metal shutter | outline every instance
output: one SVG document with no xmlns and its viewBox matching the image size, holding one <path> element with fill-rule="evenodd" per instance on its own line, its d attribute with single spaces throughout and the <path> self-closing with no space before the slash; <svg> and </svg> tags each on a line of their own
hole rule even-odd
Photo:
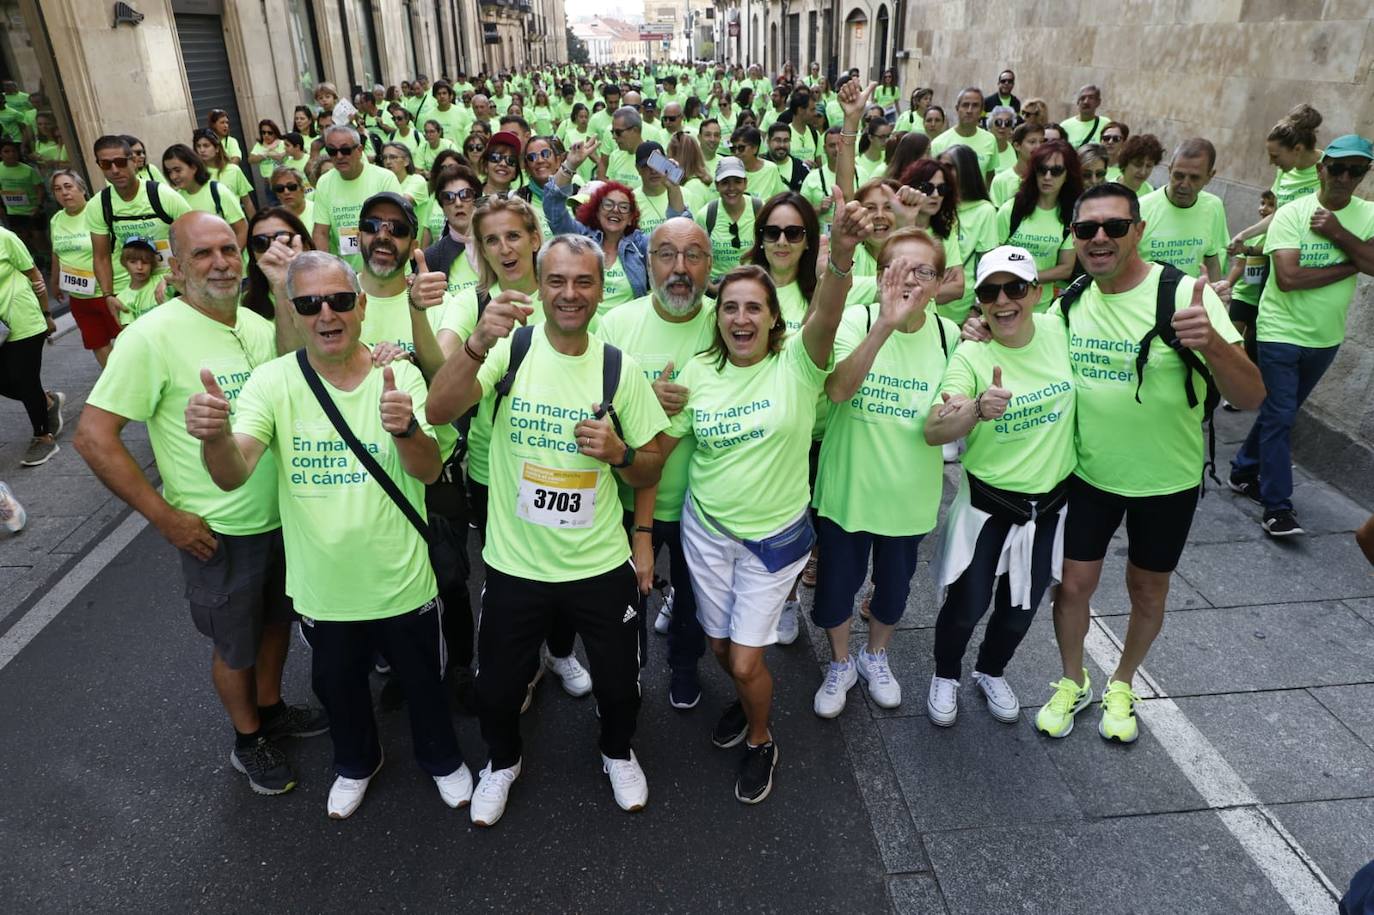
<svg viewBox="0 0 1374 915">
<path fill-rule="evenodd" d="M 245 141 L 245 132 L 237 104 L 228 54 L 220 16 L 196 13 L 174 12 L 174 18 L 185 70 L 191 93 L 197 127 L 206 126 L 206 116 L 211 109 L 222 109 L 229 113 L 232 134 L 239 142 L 244 157 L 239 166 L 250 180 L 257 179 L 256 170 L 248 164 L 247 155 L 253 144 Z"/>
</svg>

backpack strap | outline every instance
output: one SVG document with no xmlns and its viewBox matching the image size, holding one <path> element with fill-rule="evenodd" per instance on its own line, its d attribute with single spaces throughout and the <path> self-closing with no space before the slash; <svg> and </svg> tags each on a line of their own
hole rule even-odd
<svg viewBox="0 0 1374 915">
<path fill-rule="evenodd" d="M 492 421 L 494 426 L 499 407 L 503 399 L 508 396 L 513 386 L 516 374 L 528 353 L 532 342 L 534 325 L 523 325 L 514 331 L 511 337 L 510 359 L 505 373 L 495 386 L 495 395 Z M 479 296 L 479 309 L 483 305 Z"/>
<path fill-rule="evenodd" d="M 145 182 L 146 194 L 154 214 L 163 222 L 169 225 L 175 220 L 169 215 L 164 207 L 160 198 L 158 182 L 150 179 Z"/>
<path fill-rule="evenodd" d="M 1058 299 L 1062 315 L 1067 325 L 1070 308 L 1082 295 L 1092 283 L 1092 277 L 1087 274 L 1083 274 L 1070 283 Z"/>
<path fill-rule="evenodd" d="M 1093 138 L 1096 134 L 1101 121 L 1101 116 L 1095 116 L 1092 129 L 1085 136 L 1083 140 L 1079 145 L 1080 149 L 1084 145 L 1092 142 Z"/>
<path fill-rule="evenodd" d="M 934 317 L 939 337 L 942 353 L 947 361 L 950 353 L 947 336 L 944 326 L 944 321 L 937 314 Z"/>
<path fill-rule="evenodd" d="M 479 321 L 485 309 L 490 302 L 492 297 L 488 289 L 482 289 L 477 292 L 476 301 L 477 317 Z"/>
<path fill-rule="evenodd" d="M 100 203 L 103 217 L 106 224 L 110 231 L 111 236 L 113 236 L 114 221 L 112 197 L 113 190 L 112 186 L 107 184 L 100 194 Z"/>
<path fill-rule="evenodd" d="M 618 436 L 624 441 L 624 431 L 619 417 L 613 405 L 613 399 L 619 385 L 623 361 L 622 351 L 609 344 L 603 344 L 602 387 L 602 400 L 596 417 L 608 416 Z"/>
<path fill-rule="evenodd" d="M 713 233 L 717 220 L 719 209 L 719 198 L 709 201 L 706 212 L 706 230 L 709 238 Z"/>
</svg>

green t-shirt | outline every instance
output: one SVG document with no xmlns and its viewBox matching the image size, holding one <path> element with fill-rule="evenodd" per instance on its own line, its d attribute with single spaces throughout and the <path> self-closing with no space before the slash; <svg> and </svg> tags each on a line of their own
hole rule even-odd
<svg viewBox="0 0 1374 915">
<path fill-rule="evenodd" d="M 718 370 L 715 356 L 706 353 L 691 359 L 677 380 L 690 391 L 688 406 L 672 419 L 669 434 L 675 438 L 696 437 L 689 466 L 688 489 L 696 504 L 737 537 L 755 539 L 771 535 L 796 519 L 809 505 L 808 464 L 816 401 L 834 364 L 833 355 L 826 369 L 817 368 L 806 349 L 801 333 L 787 337 L 780 353 L 745 368 L 727 362 Z"/>
<path fill-rule="evenodd" d="M 1011 233 L 1011 213 L 1015 202 L 1009 201 L 998 208 L 998 235 L 1001 243 L 1022 247 L 1031 253 L 1038 271 L 1050 269 L 1057 265 L 1061 251 L 1072 250 L 1072 238 L 1060 220 L 1058 207 L 1043 209 L 1037 206 L 1020 222 L 1015 233 Z M 1053 283 L 1043 283 L 1040 301 L 1036 307 L 1036 311 L 1044 311 L 1049 305 L 1053 297 Z"/>
<path fill-rule="evenodd" d="M 894 126 L 894 133 L 903 133 L 907 132 L 926 133 L 922 115 L 908 109 L 898 117 Z"/>
<path fill-rule="evenodd" d="M 230 162 L 223 170 L 206 167 L 210 178 L 217 181 L 231 192 L 233 196 L 241 198 L 252 194 L 253 190 L 251 183 L 240 167 Z"/>
<path fill-rule="evenodd" d="M 1271 189 L 1276 198 L 1276 207 L 1280 207 L 1302 197 L 1318 193 L 1320 189 L 1320 179 L 1315 165 L 1304 168 L 1295 168 L 1289 171 L 1277 170 Z"/>
<path fill-rule="evenodd" d="M 1060 126 L 1064 131 L 1066 141 L 1075 149 L 1089 142 L 1100 142 L 1103 130 L 1113 119 L 1100 113 L 1093 118 L 1085 122 L 1075 115 L 1061 122 Z"/>
<path fill-rule="evenodd" d="M 1015 147 L 1009 142 L 1006 148 L 996 151 L 993 163 L 993 170 L 997 173 L 1001 173 L 1013 169 L 1018 159 Z"/>
<path fill-rule="evenodd" d="M 1167 198 L 1167 188 L 1161 188 L 1139 199 L 1141 217 L 1145 224 L 1139 247 L 1140 256 L 1147 261 L 1170 263 L 1194 278 L 1198 276 L 1205 257 L 1218 256 L 1224 262 L 1229 241 L 1225 211 L 1221 199 L 1203 190 L 1192 207 L 1180 208 Z"/>
<path fill-rule="evenodd" d="M 117 314 L 117 320 L 122 325 L 127 325 L 159 306 L 156 297 L 158 282 L 152 278 L 140 289 L 134 289 L 130 286 L 118 294 L 117 298 L 129 311 Z"/>
<path fill-rule="evenodd" d="M 993 206 L 999 208 L 1014 197 L 1019 189 L 1023 179 L 1015 173 L 1014 168 L 1010 168 L 1005 171 L 998 172 L 989 186 L 989 196 Z"/>
<path fill-rule="evenodd" d="M 1251 305 L 1258 305 L 1262 291 L 1268 280 L 1270 269 L 1270 261 L 1268 256 L 1262 254 L 1253 256 L 1243 255 L 1244 268 L 1232 291 L 1232 298 Z M 1263 252 L 1266 235 L 1265 232 L 1246 241 L 1247 247 L 1257 248 Z"/>
<path fill-rule="evenodd" d="M 634 190 L 640 188 L 641 182 L 635 163 L 635 158 L 633 154 L 615 147 L 608 156 L 606 175 L 608 180 L 620 183 Z"/>
<path fill-rule="evenodd" d="M 8 214 L 18 216 L 33 215 L 37 212 L 44 182 L 39 172 L 31 165 L 22 162 L 13 166 L 0 163 L 0 198 Z"/>
<path fill-rule="evenodd" d="M 930 148 L 930 157 L 937 157 L 947 149 L 955 145 L 963 145 L 969 147 L 977 155 L 980 171 L 983 175 L 996 170 L 998 159 L 996 138 L 989 132 L 982 128 L 976 128 L 972 136 L 966 137 L 959 134 L 956 128 L 951 127 L 932 140 Z M 1010 151 L 1014 161 L 1016 152 L 1009 146 Z"/>
<path fill-rule="evenodd" d="M 835 182 L 835 174 L 824 162 L 819 168 L 813 169 L 808 173 L 802 184 L 800 193 L 816 209 L 819 221 L 823 227 L 832 224 L 834 214 L 833 208 L 825 213 L 820 213 L 819 209 L 826 197 L 833 193 L 833 189 Z"/>
<path fill-rule="evenodd" d="M 221 138 L 221 142 L 226 158 L 230 160 L 238 159 L 243 160 L 241 147 L 236 138 L 231 136 Z"/>
<path fill-rule="evenodd" d="M 1106 177 L 1106 181 L 1122 183 L 1123 172 L 1118 166 L 1109 166 Z M 1154 190 L 1148 181 L 1142 181 L 1140 185 L 1135 191 L 1138 198 L 1142 199 Z"/>
<path fill-rule="evenodd" d="M 447 111 L 442 111 L 436 106 L 425 111 L 422 118 L 417 118 L 417 126 L 423 131 L 424 123 L 430 120 L 434 120 L 441 126 L 443 139 L 451 140 L 455 143 L 459 142 L 465 138 L 469 127 L 473 122 L 473 117 L 466 109 L 456 105 L 451 105 Z"/>
<path fill-rule="evenodd" d="M 177 190 L 193 210 L 219 215 L 230 225 L 245 220 L 245 214 L 239 201 L 230 188 L 212 180 L 201 186 L 197 192 L 189 194 L 184 190 Z M 218 185 L 218 209 L 211 189 L 213 185 Z"/>
<path fill-rule="evenodd" d="M 603 341 L 616 347 L 633 358 L 651 384 L 658 379 L 669 361 L 673 363 L 672 379 L 676 381 L 692 358 L 710 345 L 714 335 L 715 321 L 714 310 L 707 304 L 689 321 L 675 323 L 664 320 L 653 307 L 651 295 L 646 295 L 616 309 L 601 321 L 597 334 Z M 680 520 L 687 483 L 689 462 L 694 442 L 688 441 L 676 448 L 664 465 L 657 493 L 654 515 L 657 520 L 674 521 Z M 633 511 L 633 490 L 622 482 L 618 485 L 622 507 L 627 511 Z"/>
<path fill-rule="evenodd" d="M 368 296 L 360 339 L 369 346 L 384 342 L 393 343 L 410 353 L 415 352 L 408 290 L 393 296 Z M 439 445 L 441 455 L 446 458 L 450 455 L 458 440 L 457 430 L 450 424 L 443 424 L 434 428 L 434 434 Z M 435 333 L 440 329 L 444 306 L 426 309 L 425 315 Z"/>
<path fill-rule="evenodd" d="M 755 232 L 755 216 L 753 204 L 746 195 L 742 212 L 737 223 L 733 222 L 723 201 L 718 205 L 715 225 L 710 235 L 713 258 L 711 272 L 711 280 L 716 281 L 728 271 L 739 265 L 741 256 L 752 246 Z M 698 212 L 693 211 L 693 219 L 705 229 L 708 219 L 708 208 L 704 207 Z M 731 232 L 731 226 L 735 226 L 737 231 Z"/>
<path fill-rule="evenodd" d="M 746 188 L 747 192 L 765 202 L 778 193 L 787 189 L 782 180 L 780 173 L 776 164 L 765 159 L 760 159 L 761 166 L 759 170 L 747 173 L 746 180 Z"/>
<path fill-rule="evenodd" d="M 240 396 L 250 376 L 276 357 L 274 325 L 247 309 L 239 308 L 232 328 L 201 313 L 180 298 L 173 298 L 122 331 L 89 398 L 90 404 L 133 421 L 146 423 L 166 498 L 173 507 L 201 516 L 213 531 L 231 535 L 251 535 L 280 527 L 275 459 L 266 454 L 244 486 L 228 493 L 217 488 L 202 464 L 201 443 L 185 430 L 185 410 L 191 395 L 205 392 L 199 374 L 202 367 L 211 369 L 230 403 L 232 420 L 241 408 Z"/>
<path fill-rule="evenodd" d="M 275 457 L 287 570 L 286 590 L 300 614 L 318 620 L 357 621 L 394 617 L 417 609 L 436 597 L 437 589 L 426 545 L 419 533 L 346 445 L 322 409 L 291 352 L 260 367 L 243 389 L 233 421 L 234 431 L 262 442 Z M 422 517 L 426 517 L 424 484 L 404 471 L 393 437 L 382 426 L 379 406 L 384 383 L 382 367 L 374 367 L 354 390 L 342 391 L 321 376 L 325 390 L 354 434 Z M 410 394 L 422 432 L 433 434 L 423 416 L 427 391 L 419 370 L 407 362 L 391 364 L 397 388 Z"/>
<path fill-rule="evenodd" d="M 430 198 L 426 179 L 422 175 L 415 173 L 406 176 L 403 181 L 399 181 L 402 194 L 410 198 L 414 207 L 418 209 L 426 207 Z"/>
<path fill-rule="evenodd" d="M 315 205 L 315 226 L 324 225 L 329 227 L 330 251 L 342 256 L 358 271 L 362 270 L 363 264 L 358 241 L 358 221 L 363 203 L 374 194 L 385 191 L 400 193 L 400 185 L 393 173 L 381 167 L 364 163 L 362 172 L 356 179 L 348 180 L 337 170 L 332 170 L 321 177 L 313 197 Z"/>
<path fill-rule="evenodd" d="M 25 273 L 35 267 L 31 254 L 16 234 L 4 227 L 0 227 L 0 318 L 10 329 L 9 341 L 20 341 L 46 332 L 47 324 L 31 282 Z"/>
<path fill-rule="evenodd" d="M 1318 288 L 1283 292 L 1275 281 L 1267 283 L 1262 294 L 1256 329 L 1258 341 L 1280 342 L 1315 348 L 1333 347 L 1343 342 L 1348 309 L 1354 297 L 1357 275 Z M 1263 247 L 1266 256 L 1283 249 L 1299 250 L 1299 267 L 1310 268 L 1346 263 L 1350 260 L 1342 250 L 1310 228 L 1311 215 L 1321 205 L 1317 194 L 1309 194 L 1279 208 L 1272 218 Z M 1362 242 L 1374 237 L 1374 202 L 1356 197 L 1334 215 L 1342 226 Z"/>
<path fill-rule="evenodd" d="M 819 156 L 823 155 L 823 141 L 821 133 L 813 127 L 804 127 L 799 130 L 794 124 L 791 129 L 791 155 L 806 162 L 814 161 Z"/>
<path fill-rule="evenodd" d="M 886 162 L 884 156 L 880 153 L 876 159 L 872 159 L 866 154 L 858 155 L 855 162 L 856 178 L 857 185 L 861 187 L 872 179 L 883 176 L 886 169 Z"/>
<path fill-rule="evenodd" d="M 50 222 L 50 239 L 53 253 L 59 261 L 59 291 L 87 298 L 99 295 L 94 275 L 91 237 L 86 213 L 84 209 L 73 217 L 64 210 L 56 211 Z"/>
<path fill-rule="evenodd" d="M 23 112 L 12 107 L 0 108 L 0 135 L 18 141 L 23 141 L 23 127 L 28 123 Z"/>
<path fill-rule="evenodd" d="M 605 267 L 603 277 L 603 297 L 597 305 L 597 318 L 603 317 L 617 307 L 635 299 L 634 291 L 628 278 L 621 258 L 617 257 L 615 263 Z"/>
<path fill-rule="evenodd" d="M 444 150 L 457 148 L 454 141 L 446 137 L 440 137 L 437 147 L 431 147 L 427 141 L 420 143 L 414 151 L 413 157 L 416 168 L 427 173 L 432 167 L 436 156 Z"/>
<path fill-rule="evenodd" d="M 921 328 L 913 333 L 894 332 L 883 345 L 855 395 L 831 407 L 820 454 L 814 503 L 818 513 L 850 532 L 864 532 L 886 536 L 908 536 L 928 533 L 936 524 L 943 478 L 942 448 L 925 444 L 923 436 L 925 421 L 960 335 L 956 325 L 928 311 Z M 835 339 L 835 360 L 847 358 L 862 343 L 878 313 L 878 305 L 847 307 Z M 941 344 L 941 322 L 944 330 L 944 348 Z"/>
<path fill-rule="evenodd" d="M 1189 410 L 1183 391 L 1185 364 L 1174 351 L 1156 341 L 1150 348 L 1148 362 L 1137 400 L 1136 358 L 1140 340 L 1154 327 L 1158 281 L 1163 268 L 1155 264 L 1143 282 L 1123 293 L 1105 296 L 1094 282 L 1069 312 L 1069 351 L 1077 397 L 1076 446 L 1078 457 L 1077 474 L 1093 486 L 1123 496 L 1167 495 L 1199 486 L 1205 457 L 1202 426 L 1206 385 L 1194 374 L 1197 407 Z M 1217 295 L 1209 287 L 1204 293 L 1204 303 L 1215 332 L 1232 345 L 1241 340 Z M 1189 307 L 1194 284 L 1183 280 L 1176 291 L 1176 310 Z M 1059 315 L 1056 304 L 1049 313 Z"/>
<path fill-rule="evenodd" d="M 978 422 L 967 435 L 967 449 L 960 459 L 966 471 L 995 487 L 1026 494 L 1046 493 L 1072 472 L 1077 462 L 1074 439 L 1075 397 L 1065 324 L 1059 315 L 1034 314 L 1035 337 L 1025 346 L 1011 349 L 994 340 L 987 343 L 962 343 L 954 353 L 939 392 L 976 398 L 991 386 L 993 367 L 1001 367 L 1002 384 L 1013 396 L 1001 420 Z"/>
<path fill-rule="evenodd" d="M 655 197 L 648 197 L 641 188 L 634 190 L 634 199 L 639 212 L 638 226 L 647 239 L 652 233 L 654 229 L 668 218 L 669 199 L 666 192 L 662 193 Z"/>
<path fill-rule="evenodd" d="M 271 145 L 265 145 L 260 142 L 254 144 L 251 149 L 250 156 L 256 155 L 265 157 L 257 165 L 260 176 L 265 179 L 270 179 L 272 172 L 278 165 L 278 160 L 267 157 L 268 152 L 285 154 L 285 146 L 283 141 L 279 139 Z M 283 157 L 282 164 L 286 164 Z"/>
<path fill-rule="evenodd" d="M 800 331 L 805 319 L 808 303 L 798 282 L 795 281 L 777 288 L 777 293 L 781 314 L 785 322 L 788 334 L 794 334 Z"/>
<path fill-rule="evenodd" d="M 136 236 L 153 239 L 164 264 L 170 255 L 169 236 L 170 225 L 155 215 L 149 202 L 146 183 L 139 181 L 134 199 L 127 201 L 112 187 L 107 188 L 110 194 L 112 214 L 115 218 L 113 228 L 106 223 L 101 204 L 101 191 L 89 202 L 85 209 L 89 232 L 94 235 L 112 236 L 111 257 L 116 294 L 128 286 L 128 275 L 120 263 L 120 253 L 125 239 Z M 169 185 L 158 183 L 154 185 L 163 209 L 172 220 L 191 211 L 191 207 L 180 194 Z"/>
<path fill-rule="evenodd" d="M 573 432 L 578 422 L 591 418 L 590 407 L 602 399 L 603 342 L 593 336 L 581 356 L 565 356 L 553 348 L 544 332 L 536 329 L 528 352 L 491 432 L 488 519 L 483 557 L 488 565 L 512 576 L 548 582 L 575 581 L 602 575 L 628 560 L 630 555 L 614 473 L 606 464 L 580 454 Z M 626 353 L 613 402 L 629 446 L 640 448 L 669 426 L 668 421 L 638 363 Z M 491 351 L 477 375 L 485 396 L 505 374 L 510 361 L 509 337 Z M 480 414 L 472 423 L 484 422 Z"/>
<path fill-rule="evenodd" d="M 901 96 L 901 87 L 895 84 L 890 86 L 883 84 L 879 84 L 876 88 L 872 97 L 873 103 L 883 107 L 885 109 L 896 106 Z"/>
<path fill-rule="evenodd" d="M 1000 244 L 996 207 L 987 201 L 970 201 L 958 204 L 957 240 L 960 252 L 963 256 L 962 264 L 965 284 L 963 297 L 954 302 L 937 306 L 939 314 L 961 325 L 975 301 L 976 266 L 981 256 Z M 955 266 L 947 260 L 947 267 Z"/>
</svg>

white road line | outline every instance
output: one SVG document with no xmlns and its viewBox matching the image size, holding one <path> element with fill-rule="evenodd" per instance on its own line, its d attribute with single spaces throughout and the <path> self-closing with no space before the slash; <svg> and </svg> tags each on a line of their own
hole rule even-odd
<svg viewBox="0 0 1374 915">
<path fill-rule="evenodd" d="M 1340 892 L 1242 778 L 1142 666 L 1136 675 L 1158 698 L 1144 698 L 1136 705 L 1139 718 L 1149 726 L 1150 733 L 1218 817 L 1294 913 L 1301 915 L 1327 915 Z M 1101 669 L 1110 672 L 1116 668 L 1120 655 L 1120 641 L 1102 621 L 1095 616 L 1084 649 Z"/>
<path fill-rule="evenodd" d="M 33 639 L 67 607 L 75 598 L 147 525 L 147 519 L 134 512 L 84 557 L 8 630 L 0 639 L 0 672 L 4 669 Z"/>
</svg>

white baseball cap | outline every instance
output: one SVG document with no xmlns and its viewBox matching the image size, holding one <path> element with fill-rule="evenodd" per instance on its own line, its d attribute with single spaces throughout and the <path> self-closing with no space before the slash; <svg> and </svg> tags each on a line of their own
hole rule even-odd
<svg viewBox="0 0 1374 915">
<path fill-rule="evenodd" d="M 1038 281 L 1038 272 L 1032 255 L 1024 248 L 1008 245 L 1002 245 L 982 256 L 977 267 L 975 286 L 980 285 L 991 275 L 1001 272 L 1010 273 L 1024 281 L 1033 282 Z"/>
<path fill-rule="evenodd" d="M 733 156 L 725 156 L 718 159 L 715 176 L 716 182 L 731 177 L 747 179 L 747 173 L 741 159 Z"/>
</svg>

